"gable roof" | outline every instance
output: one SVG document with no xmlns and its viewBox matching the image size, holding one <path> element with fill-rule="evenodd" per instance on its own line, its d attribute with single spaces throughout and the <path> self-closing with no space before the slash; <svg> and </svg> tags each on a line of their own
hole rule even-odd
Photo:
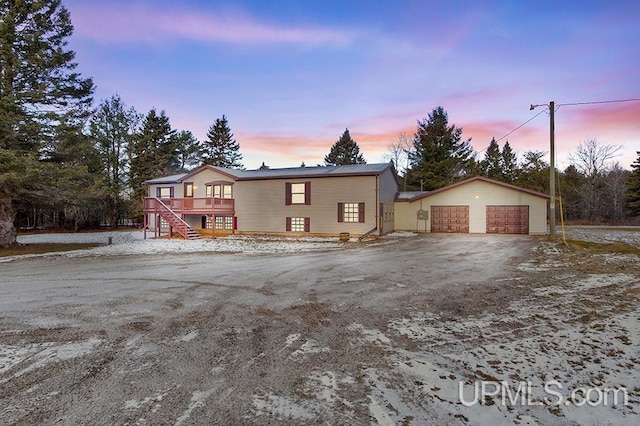
<svg viewBox="0 0 640 426">
<path fill-rule="evenodd" d="M 492 179 L 482 176 L 474 176 L 474 177 L 431 191 L 426 191 L 399 193 L 395 200 L 400 201 L 413 201 L 429 197 L 436 194 L 470 183 L 478 181 L 494 184 L 502 187 L 526 193 L 535 196 L 547 199 L 550 199 L 549 195 L 536 191 L 524 188 L 504 182 Z"/>
<path fill-rule="evenodd" d="M 380 175 L 388 169 L 393 167 L 392 163 L 376 163 L 372 164 L 359 164 L 335 166 L 327 166 L 305 167 L 244 170 L 232 169 L 208 165 L 202 166 L 188 173 L 158 178 L 145 181 L 144 184 L 179 183 L 184 181 L 196 174 L 207 169 L 220 173 L 238 181 L 276 179 L 292 179 L 322 177 L 359 176 L 371 176 Z"/>
</svg>

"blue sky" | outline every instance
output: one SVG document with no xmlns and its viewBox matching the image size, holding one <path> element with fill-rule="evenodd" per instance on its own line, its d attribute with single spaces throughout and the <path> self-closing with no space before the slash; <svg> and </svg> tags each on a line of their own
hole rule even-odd
<svg viewBox="0 0 640 426">
<path fill-rule="evenodd" d="M 118 92 L 126 104 L 145 114 L 152 108 L 166 111 L 174 128 L 191 131 L 203 140 L 210 125 L 225 113 L 240 146 L 246 168 L 258 168 L 263 161 L 272 168 L 322 163 L 323 157 L 347 127 L 369 163 L 383 161 L 389 144 L 401 134 L 413 135 L 417 120 L 423 120 L 437 105 L 446 108 L 451 123 L 461 127 L 478 152 L 486 148 L 492 137 L 500 138 L 540 112 L 529 110 L 529 104 L 568 103 L 640 98 L 640 1 L 503 1 L 208 1 L 62 0 L 70 12 L 76 30 L 69 42 L 83 75 L 92 77 L 97 87 L 96 102 Z M 602 144 L 623 145 L 618 161 L 627 169 L 640 149 L 640 101 L 594 105 L 562 106 L 555 112 L 558 166 L 567 167 L 567 156 L 580 142 L 594 137 Z M 516 151 L 549 150 L 549 119 L 545 112 L 506 139 Z"/>
</svg>

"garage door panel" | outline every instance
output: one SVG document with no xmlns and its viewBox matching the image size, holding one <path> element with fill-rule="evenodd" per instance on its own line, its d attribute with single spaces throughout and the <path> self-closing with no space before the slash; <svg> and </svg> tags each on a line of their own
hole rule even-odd
<svg viewBox="0 0 640 426">
<path fill-rule="evenodd" d="M 507 206 L 504 205 L 500 206 L 486 206 L 486 233 L 509 234 L 529 234 L 529 207 L 525 205 Z"/>
<path fill-rule="evenodd" d="M 469 233 L 469 210 L 468 206 L 454 206 L 445 205 L 441 206 L 431 206 L 431 232 L 464 233 Z"/>
</svg>

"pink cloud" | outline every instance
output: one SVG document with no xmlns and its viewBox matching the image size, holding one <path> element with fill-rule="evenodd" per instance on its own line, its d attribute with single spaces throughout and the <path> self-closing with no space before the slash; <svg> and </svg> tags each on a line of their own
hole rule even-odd
<svg viewBox="0 0 640 426">
<path fill-rule="evenodd" d="M 208 42 L 215 42 L 237 44 L 266 44 L 273 43 L 296 44 L 322 44 L 339 45 L 349 43 L 354 34 L 333 29 L 304 27 L 295 27 L 259 22 L 252 18 L 238 14 L 230 15 L 205 13 L 178 9 L 156 8 L 145 5 L 104 4 L 96 5 L 85 3 L 70 8 L 77 35 L 107 43 L 126 43 L 133 42 L 156 43 L 176 38 Z"/>
</svg>

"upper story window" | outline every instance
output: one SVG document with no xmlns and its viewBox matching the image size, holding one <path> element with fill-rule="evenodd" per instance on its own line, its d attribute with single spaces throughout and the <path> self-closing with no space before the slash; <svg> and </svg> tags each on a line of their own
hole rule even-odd
<svg viewBox="0 0 640 426">
<path fill-rule="evenodd" d="M 220 185 L 214 185 L 213 188 L 213 193 L 215 198 L 233 198 L 232 185 L 226 185 L 222 184 Z"/>
<path fill-rule="evenodd" d="M 285 204 L 290 205 L 294 204 L 309 205 L 311 204 L 311 197 L 310 188 L 311 182 L 305 182 L 295 183 L 285 182 Z"/>
<path fill-rule="evenodd" d="M 184 197 L 194 197 L 194 186 L 193 182 L 188 182 L 184 184 Z"/>
<path fill-rule="evenodd" d="M 216 198 L 225 198 L 229 199 L 233 198 L 233 183 L 225 183 L 221 181 L 213 182 L 206 184 L 206 197 L 209 198 L 215 197 Z"/>
<path fill-rule="evenodd" d="M 156 190 L 156 196 L 157 198 L 166 199 L 173 198 L 174 196 L 174 188 L 172 187 L 157 187 Z"/>
</svg>

